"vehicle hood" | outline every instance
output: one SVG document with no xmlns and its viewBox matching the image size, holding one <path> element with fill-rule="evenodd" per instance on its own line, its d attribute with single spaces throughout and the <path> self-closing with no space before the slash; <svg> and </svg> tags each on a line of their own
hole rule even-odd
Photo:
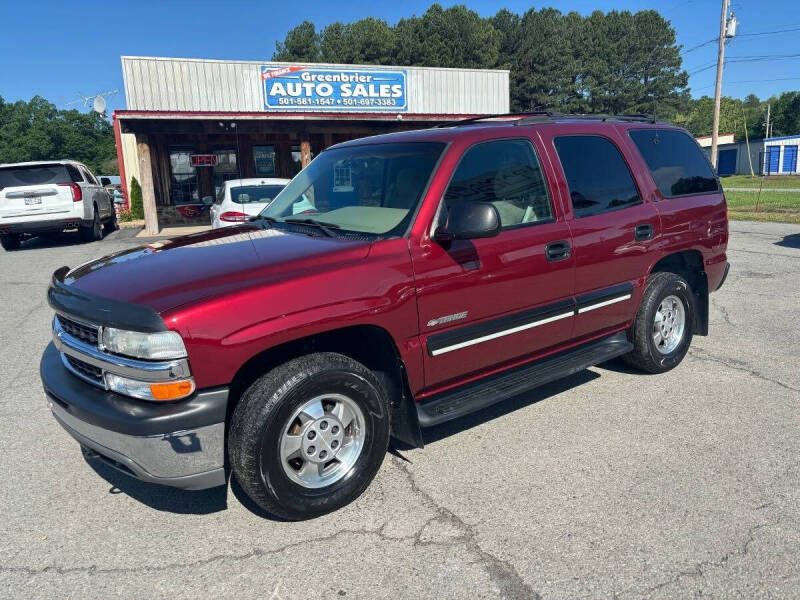
<svg viewBox="0 0 800 600">
<path fill-rule="evenodd" d="M 81 265 L 66 273 L 63 283 L 94 295 L 145 306 L 159 313 L 181 305 L 251 287 L 302 275 L 310 270 L 317 270 L 364 258 L 371 247 L 369 241 L 319 237 L 251 224 L 247 224 L 156 242 L 110 255 Z"/>
</svg>

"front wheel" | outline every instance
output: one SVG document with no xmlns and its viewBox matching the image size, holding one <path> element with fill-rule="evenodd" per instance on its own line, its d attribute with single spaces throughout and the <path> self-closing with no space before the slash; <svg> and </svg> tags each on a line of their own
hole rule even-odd
<svg viewBox="0 0 800 600">
<path fill-rule="evenodd" d="M 648 278 L 642 300 L 634 322 L 628 334 L 630 340 L 634 345 L 634 350 L 625 356 L 625 360 L 634 367 L 652 373 L 663 373 L 675 367 L 681 362 L 688 351 L 692 338 L 692 326 L 694 322 L 694 303 L 691 289 L 685 279 L 676 274 L 667 272 L 657 272 Z"/>
<path fill-rule="evenodd" d="M 383 388 L 373 372 L 349 357 L 333 353 L 316 353 L 294 359 L 272 370 L 257 380 L 244 392 L 231 420 L 228 450 L 233 473 L 248 496 L 266 511 L 291 520 L 309 519 L 333 511 L 353 501 L 366 489 L 381 465 L 388 446 L 390 431 L 390 403 Z"/>
</svg>

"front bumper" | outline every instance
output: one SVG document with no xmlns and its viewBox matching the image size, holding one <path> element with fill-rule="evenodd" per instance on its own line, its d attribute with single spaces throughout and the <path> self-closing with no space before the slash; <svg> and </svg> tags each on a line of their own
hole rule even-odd
<svg viewBox="0 0 800 600">
<path fill-rule="evenodd" d="M 90 450 L 107 464 L 128 475 L 144 481 L 186 489 L 199 490 L 226 484 L 225 467 L 225 416 L 227 408 L 228 388 L 199 391 L 189 399 L 175 403 L 162 404 L 140 401 L 100 389 L 75 377 L 63 366 L 59 352 L 51 342 L 42 356 L 40 373 L 51 411 L 61 426 L 86 449 Z"/>
</svg>

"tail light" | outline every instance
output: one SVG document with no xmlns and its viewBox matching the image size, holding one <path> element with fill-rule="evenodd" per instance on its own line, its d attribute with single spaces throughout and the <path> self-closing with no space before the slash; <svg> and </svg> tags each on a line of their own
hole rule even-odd
<svg viewBox="0 0 800 600">
<path fill-rule="evenodd" d="M 78 184 L 73 182 L 74 183 L 61 183 L 57 185 L 63 186 L 70 187 L 72 192 L 73 202 L 78 202 L 82 200 L 82 190 Z"/>
<path fill-rule="evenodd" d="M 227 222 L 244 222 L 249 219 L 249 215 L 240 212 L 234 211 L 226 211 L 220 215 L 219 220 Z"/>
</svg>

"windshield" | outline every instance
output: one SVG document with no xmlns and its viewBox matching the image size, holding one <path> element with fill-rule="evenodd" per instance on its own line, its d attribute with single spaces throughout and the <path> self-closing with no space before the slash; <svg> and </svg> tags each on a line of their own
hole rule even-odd
<svg viewBox="0 0 800 600">
<path fill-rule="evenodd" d="M 311 219 L 349 231 L 379 235 L 403 235 L 416 209 L 431 173 L 445 145 L 438 142 L 377 144 L 339 148 L 323 152 L 293 179 L 284 190 L 261 214 L 279 221 L 298 219 Z"/>
<path fill-rule="evenodd" d="M 270 203 L 283 189 L 285 185 L 254 185 L 250 186 L 242 186 L 232 187 L 230 191 L 232 201 L 239 204 L 260 203 Z"/>
</svg>

